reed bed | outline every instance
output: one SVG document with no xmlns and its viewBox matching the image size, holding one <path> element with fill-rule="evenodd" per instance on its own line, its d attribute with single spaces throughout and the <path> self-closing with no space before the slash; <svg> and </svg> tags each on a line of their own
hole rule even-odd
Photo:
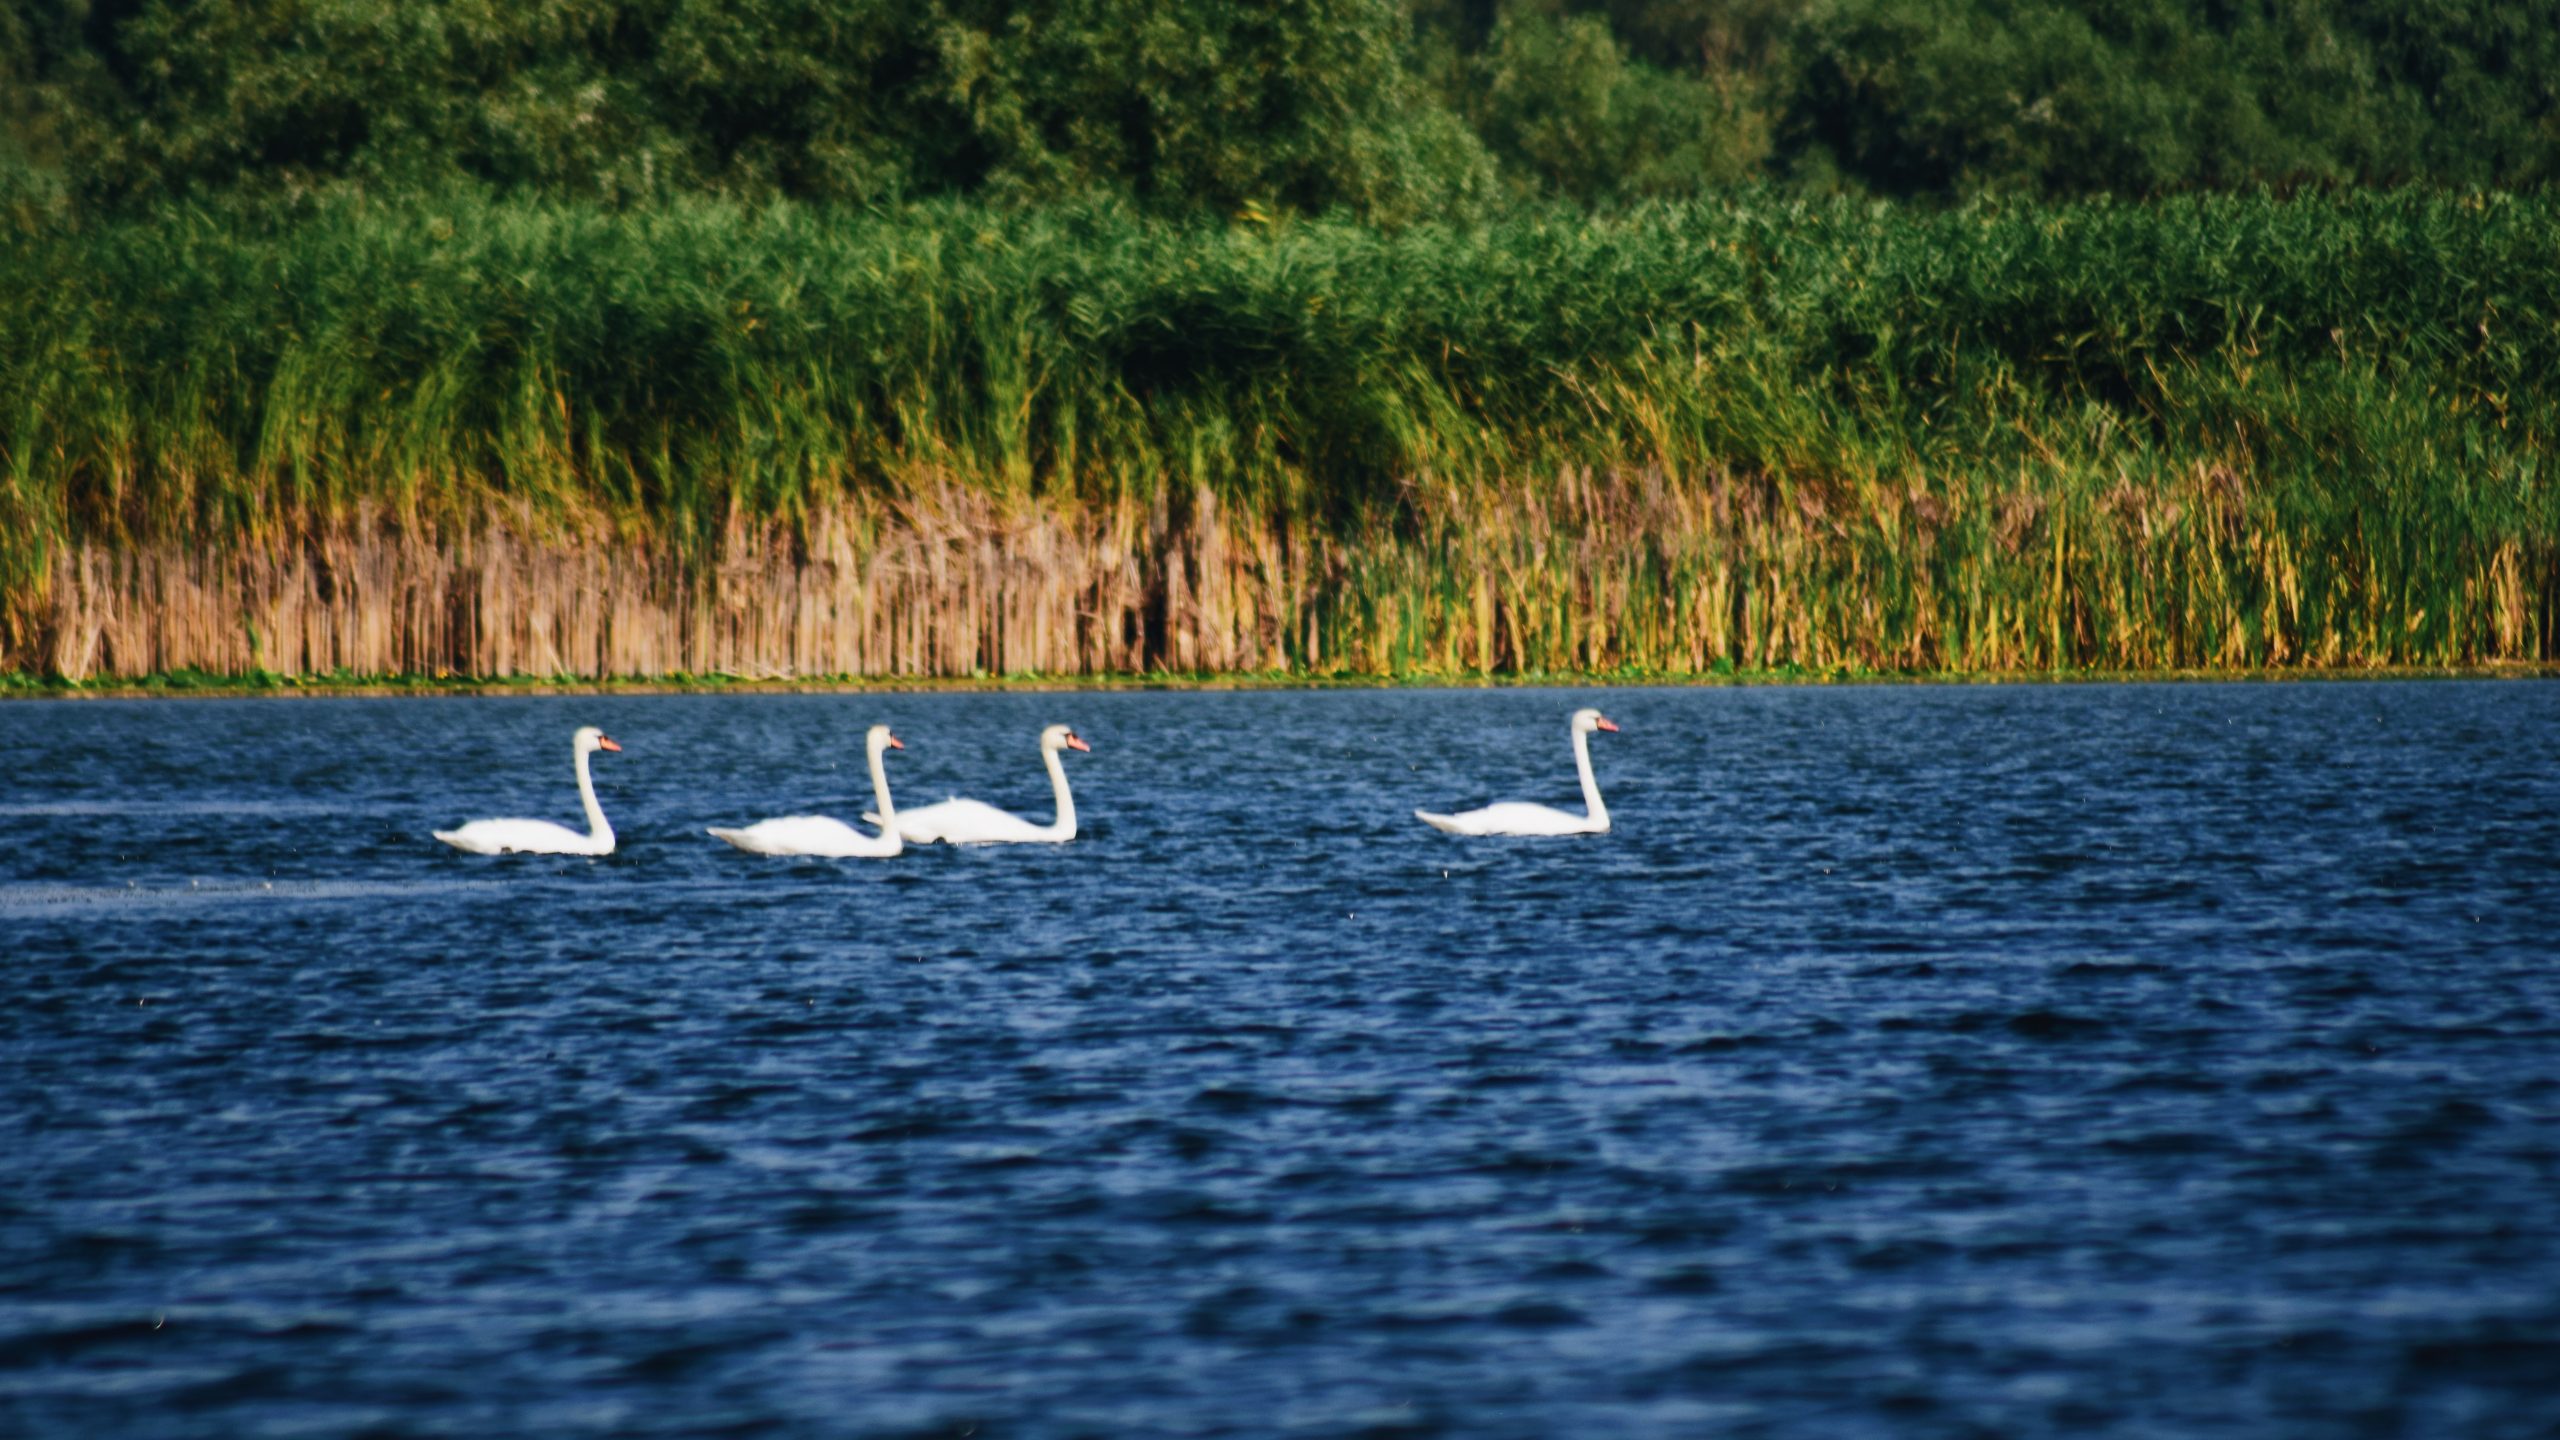
<svg viewBox="0 0 2560 1440">
<path fill-rule="evenodd" d="M 195 211 L 18 233 L 0 253 L 0 668 L 84 677 L 170 670 L 574 675 L 1713 670 L 1721 665 L 1966 671 L 2463 664 L 2560 652 L 2560 500 L 2549 465 L 2560 378 L 2560 199 L 2397 193 L 1923 211 L 1755 196 L 1599 217 L 1547 211 L 1483 229 L 1174 225 L 1099 207 L 1022 213 L 952 206 L 869 213 L 691 204 L 642 213 L 490 202 L 336 203 L 292 216 Z"/>
</svg>

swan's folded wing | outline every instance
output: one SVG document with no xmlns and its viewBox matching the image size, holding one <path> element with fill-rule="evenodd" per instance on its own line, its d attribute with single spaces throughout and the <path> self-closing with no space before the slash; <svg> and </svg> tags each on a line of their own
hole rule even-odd
<svg viewBox="0 0 2560 1440">
<path fill-rule="evenodd" d="M 738 829 L 713 828 L 708 832 L 737 848 L 751 853 L 785 856 L 848 857 L 874 856 L 889 853 L 891 842 L 882 837 L 865 834 L 837 819 L 821 816 L 790 816 L 771 819 Z"/>
<path fill-rule="evenodd" d="M 956 798 L 909 810 L 901 810 L 896 813 L 897 828 L 908 842 L 966 844 L 1037 839 L 1046 836 L 1041 828 L 986 803 L 970 799 Z"/>
<path fill-rule="evenodd" d="M 1448 833 L 1484 836 L 1540 836 L 1590 833 L 1599 828 L 1586 816 L 1528 802 L 1504 802 L 1444 817 L 1416 811 L 1426 822 Z"/>
<path fill-rule="evenodd" d="M 1557 835 L 1583 833 L 1593 828 L 1588 817 L 1547 806 L 1524 802 L 1503 802 L 1474 813 L 1484 822 L 1484 833 L 1511 835 Z"/>
<path fill-rule="evenodd" d="M 456 848 L 479 854 L 530 853 L 565 854 L 603 853 L 596 838 L 548 821 L 528 819 L 495 819 L 470 822 L 452 831 L 431 832 L 435 838 Z"/>
<path fill-rule="evenodd" d="M 898 809 L 897 816 L 900 830 L 911 842 L 924 838 L 917 833 L 919 829 L 936 832 L 965 807 L 989 808 L 978 802 L 949 798 L 944 801 Z M 862 818 L 867 824 L 885 828 L 885 823 L 877 811 L 865 811 Z"/>
</svg>

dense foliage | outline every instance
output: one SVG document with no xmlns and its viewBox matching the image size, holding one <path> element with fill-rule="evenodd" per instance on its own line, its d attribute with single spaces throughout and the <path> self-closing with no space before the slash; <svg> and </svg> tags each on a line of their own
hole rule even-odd
<svg viewBox="0 0 2560 1440">
<path fill-rule="evenodd" d="M 628 203 L 691 193 L 869 203 L 949 194 L 1015 200 L 1101 190 L 1156 208 L 1353 213 L 1387 221 L 1488 211 L 1508 194 L 1605 202 L 1690 195 L 1746 178 L 1899 195 L 2148 193 L 2265 182 L 2425 181 L 2460 187 L 2537 185 L 2560 173 L 2560 0 L 2326 0 L 1300 0 L 1273 6 L 1205 6 L 1166 0 L 529 0 L 0 0 L 0 204 L 63 191 L 93 204 L 240 189 L 272 196 L 332 187 L 451 188 Z"/>
<path fill-rule="evenodd" d="M 1606 221 L 1559 210 L 1483 227 L 1173 224 L 1113 206 L 1018 210 L 950 205 L 875 215 L 692 201 L 619 217 L 590 207 L 469 201 L 424 208 L 337 202 L 286 226 L 218 214 L 71 229 L 0 255 L 0 528 L 12 583 L 36 586 L 63 541 L 286 539 L 365 510 L 435 527 L 499 507 L 679 543 L 747 516 L 791 518 L 952 483 L 1069 512 L 1212 495 L 1252 524 L 1366 538 L 1363 553 L 1441 585 L 1473 573 L 1547 573 L 1570 596 L 1599 534 L 1623 577 L 1660 566 L 1666 593 L 1736 559 L 1727 541 L 1679 530 L 1740 503 L 1791 539 L 1754 562 L 1791 605 L 1837 593 L 1839 614 L 1881 636 L 1859 654 L 1913 653 L 1893 606 L 2006 618 L 2002 655 L 2281 658 L 2352 636 L 2365 658 L 2540 652 L 2555 633 L 2515 607 L 2547 601 L 2560 509 L 2549 460 L 2560 400 L 2560 202 L 2395 195 L 1911 209 L 1765 196 L 1637 209 Z M 2270 638 L 2174 643 L 2202 585 Z M 2101 599 L 2136 619 L 2074 643 L 2072 616 Z M 1589 510 L 1579 473 L 1609 476 L 1636 511 Z M 2510 615 L 2493 645 L 2480 588 L 2494 571 Z"/>
</svg>

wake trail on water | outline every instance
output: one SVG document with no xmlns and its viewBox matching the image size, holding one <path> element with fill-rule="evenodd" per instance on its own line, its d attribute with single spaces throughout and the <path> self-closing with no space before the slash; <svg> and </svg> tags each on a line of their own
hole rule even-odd
<svg viewBox="0 0 2560 1440">
<path fill-rule="evenodd" d="M 0 886 L 0 915 L 55 915 L 77 911 L 115 911 L 248 903 L 368 900 L 420 897 L 506 889 L 504 882 L 421 882 L 195 880 L 180 884 L 89 886 L 47 884 Z"/>
</svg>

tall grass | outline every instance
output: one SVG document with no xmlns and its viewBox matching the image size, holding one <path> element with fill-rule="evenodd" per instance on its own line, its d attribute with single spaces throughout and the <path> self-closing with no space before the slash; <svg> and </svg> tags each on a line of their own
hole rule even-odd
<svg viewBox="0 0 2560 1440">
<path fill-rule="evenodd" d="M 1963 669 L 2445 663 L 2559 653 L 2560 199 L 2389 194 L 1920 211 L 1756 196 L 1607 217 L 1545 211 L 1489 228 L 1174 227 L 1103 208 L 1017 212 L 949 206 L 870 214 L 693 203 L 642 213 L 472 201 L 340 204 L 287 219 L 205 211 L 21 229 L 0 250 L 0 669 L 62 665 L 101 608 L 207 607 L 188 632 L 256 631 L 255 601 L 289 574 L 326 610 L 329 547 L 462 549 L 501 531 L 530 554 L 622 556 L 628 605 L 684 613 L 779 604 L 769 557 L 806 569 L 823 533 L 857 571 L 894 551 L 923 575 L 827 603 L 919 607 L 913 645 L 791 642 L 747 666 L 849 669 L 1246 665 L 1318 670 L 1707 669 L 1721 662 Z M 1042 648 L 948 642 L 1026 604 L 1087 636 Z M 562 668 L 705 669 L 696 644 L 573 650 Z M 393 650 L 411 664 L 519 668 L 517 650 L 462 643 Z M 82 663 L 236 663 L 164 640 Z M 145 580 L 183 562 L 203 585 Z"/>
</svg>

